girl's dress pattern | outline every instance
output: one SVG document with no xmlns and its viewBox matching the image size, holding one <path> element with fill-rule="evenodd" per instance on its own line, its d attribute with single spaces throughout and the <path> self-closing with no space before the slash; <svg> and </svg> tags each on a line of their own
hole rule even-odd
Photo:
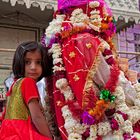
<svg viewBox="0 0 140 140">
<path fill-rule="evenodd" d="M 27 106 L 27 105 L 31 99 L 35 98 L 39 99 L 39 96 L 38 91 L 36 86 L 36 82 L 33 79 L 29 78 L 22 78 L 20 79 L 15 81 L 13 85 L 11 87 L 7 94 L 8 97 L 6 109 L 5 119 L 3 120 L 0 132 L 0 140 L 50 140 L 50 139 L 38 133 L 36 129 L 32 123 L 29 110 Z"/>
</svg>

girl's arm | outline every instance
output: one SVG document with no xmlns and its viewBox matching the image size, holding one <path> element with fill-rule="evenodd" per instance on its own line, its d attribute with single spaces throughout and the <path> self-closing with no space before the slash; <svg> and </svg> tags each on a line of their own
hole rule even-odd
<svg viewBox="0 0 140 140">
<path fill-rule="evenodd" d="M 43 135 L 47 137 L 52 138 L 48 125 L 47 121 L 43 115 L 43 114 L 40 107 L 39 103 L 37 99 L 31 99 L 28 104 L 28 105 L 30 112 L 32 121 L 35 126 L 39 132 Z"/>
</svg>

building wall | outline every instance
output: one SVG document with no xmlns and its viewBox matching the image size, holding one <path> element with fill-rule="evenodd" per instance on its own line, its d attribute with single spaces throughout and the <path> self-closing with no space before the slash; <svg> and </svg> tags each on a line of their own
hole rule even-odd
<svg viewBox="0 0 140 140">
<path fill-rule="evenodd" d="M 136 24 L 135 26 L 134 24 L 134 27 L 127 28 L 127 30 L 125 30 L 121 31 L 118 35 L 118 41 L 119 51 L 134 52 L 140 52 L 140 24 Z M 128 54 L 121 54 L 120 57 L 128 58 L 129 60 L 129 65 L 130 69 L 138 71 L 140 74 L 140 56 L 136 55 Z M 136 45 L 137 47 L 139 50 L 136 50 Z M 136 36 L 138 36 L 137 38 L 136 40 Z"/>
<path fill-rule="evenodd" d="M 15 51 L 7 51 L 10 49 L 14 49 L 12 50 L 16 49 L 16 47 L 22 42 L 24 41 L 35 40 L 33 41 L 37 40 L 37 30 L 33 29 L 25 28 L 25 27 L 20 28 L 17 26 L 12 26 L 0 25 L 0 51 L 1 49 L 0 54 L 0 84 L 2 84 L 5 78 L 10 74 L 11 70 L 11 66 L 13 58 L 14 52 Z M 2 51 L 2 49 L 4 50 L 6 51 Z"/>
<path fill-rule="evenodd" d="M 41 9 L 40 6 L 36 7 L 35 5 L 30 5 L 30 7 L 27 7 L 24 3 L 22 4 L 15 3 L 12 7 L 11 2 L 3 2 L 0 0 L 0 61 L 0 85 L 3 84 L 4 84 L 4 80 L 9 76 L 12 70 L 11 69 L 14 51 L 19 44 L 25 41 L 33 40 L 36 41 L 40 41 L 40 39 L 45 29 L 48 25 L 52 18 L 54 10 L 52 7 L 49 9 L 46 7 L 44 7 L 44 10 Z M 12 49 L 12 51 L 8 51 L 11 49 Z"/>
</svg>

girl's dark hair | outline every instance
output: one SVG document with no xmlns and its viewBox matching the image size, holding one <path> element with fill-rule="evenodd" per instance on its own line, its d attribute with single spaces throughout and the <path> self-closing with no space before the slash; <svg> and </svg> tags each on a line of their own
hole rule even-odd
<svg viewBox="0 0 140 140">
<path fill-rule="evenodd" d="M 19 78 L 24 77 L 25 71 L 25 56 L 27 52 L 29 52 L 37 50 L 40 52 L 42 59 L 42 74 L 39 78 L 38 80 L 42 79 L 44 77 L 50 76 L 52 73 L 52 68 L 51 70 L 52 65 L 52 61 L 49 57 L 48 55 L 47 48 L 43 47 L 44 46 L 40 43 L 33 41 L 27 41 L 29 42 L 25 42 L 19 45 L 16 50 L 14 55 L 12 67 L 13 72 L 14 76 L 15 79 Z"/>
</svg>

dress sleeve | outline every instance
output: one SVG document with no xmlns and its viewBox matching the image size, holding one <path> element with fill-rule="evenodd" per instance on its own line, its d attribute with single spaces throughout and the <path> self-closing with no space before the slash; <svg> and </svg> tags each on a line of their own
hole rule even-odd
<svg viewBox="0 0 140 140">
<path fill-rule="evenodd" d="M 22 82 L 21 87 L 22 95 L 26 104 L 28 104 L 31 99 L 36 98 L 39 100 L 39 95 L 38 90 L 36 84 L 36 83 L 33 79 L 29 78 L 24 78 Z"/>
</svg>

